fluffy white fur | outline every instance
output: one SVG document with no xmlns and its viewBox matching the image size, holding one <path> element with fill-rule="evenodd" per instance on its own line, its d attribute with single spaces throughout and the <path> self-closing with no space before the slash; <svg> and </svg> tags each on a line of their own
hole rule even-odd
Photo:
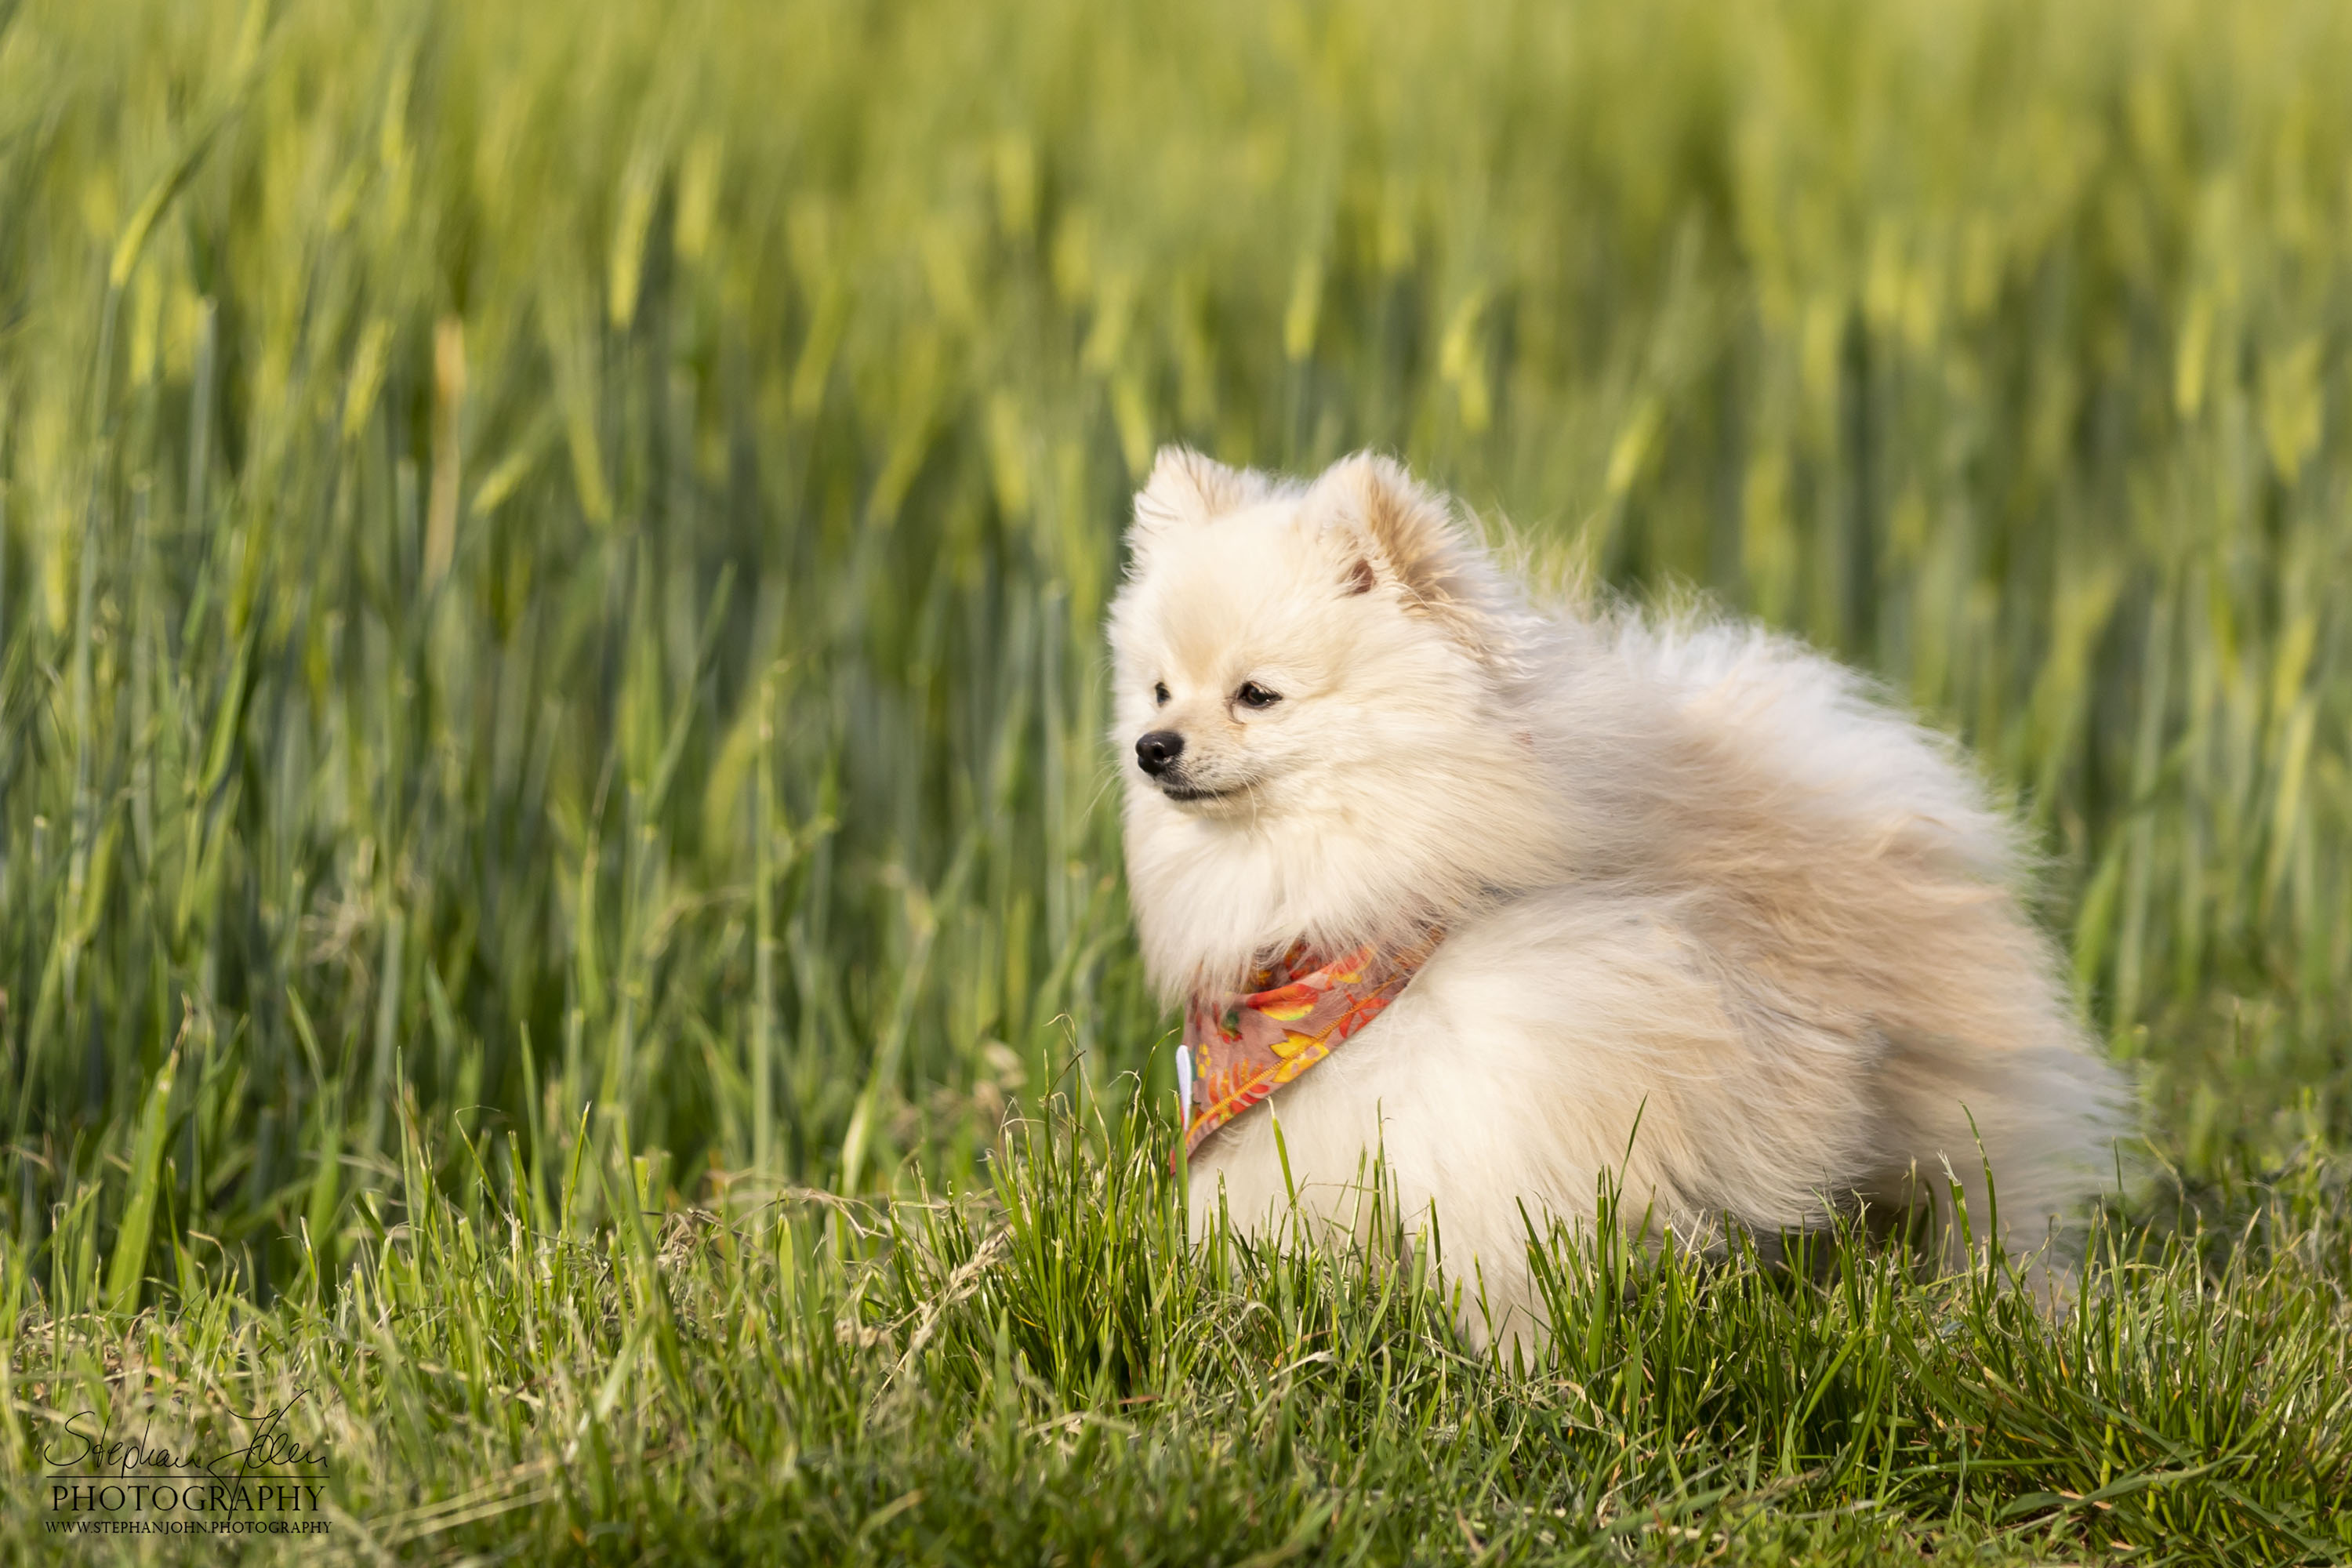
<svg viewBox="0 0 2352 1568">
<path fill-rule="evenodd" d="M 1450 934 L 1397 1003 L 1328 1059 L 1204 1142 L 1190 1166 L 1195 1234 L 1224 1205 L 1241 1226 L 1269 1232 L 1289 1213 L 1283 1155 L 1302 1209 L 1327 1224 L 1360 1225 L 1362 1172 L 1377 1148 L 1412 1225 L 1436 1216 L 1447 1272 L 1473 1285 L 1464 1325 L 1475 1337 L 1541 1335 L 1541 1307 L 1526 1264 L 1527 1224 L 1589 1220 L 1604 1180 L 1619 1186 L 1625 1215 L 1706 1246 L 1728 1218 L 1764 1233 L 1817 1226 L 1840 1204 L 1898 1206 L 1957 1176 L 1981 1238 L 1990 1164 L 2006 1246 L 2032 1249 L 2099 1184 L 2123 1096 L 2074 1020 L 2048 945 L 2015 902 L 2019 848 L 1945 742 L 1875 703 L 1849 671 L 1754 626 L 1530 609 L 1437 498 L 1385 458 L 1351 457 L 1302 487 L 1168 449 L 1136 502 L 1131 574 L 1110 616 L 1129 875 L 1148 967 L 1169 997 L 1234 984 L 1253 956 L 1304 935 L 1328 952 L 1441 922 Z M 1156 781 L 1138 766 L 1137 738 L 1159 730 L 1184 737 L 1180 766 Z M 1261 710 L 1236 700 L 1250 681 L 1280 698 Z"/>
</svg>

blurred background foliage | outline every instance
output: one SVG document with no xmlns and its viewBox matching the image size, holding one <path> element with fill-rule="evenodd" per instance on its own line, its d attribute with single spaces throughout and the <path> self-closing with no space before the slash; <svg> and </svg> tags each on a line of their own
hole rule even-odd
<svg viewBox="0 0 2352 1568">
<path fill-rule="evenodd" d="M 1098 634 L 1129 493 L 1158 441 L 1296 470 L 1368 445 L 1406 455 L 1556 580 L 1580 563 L 1641 596 L 1700 589 L 1879 672 L 1894 693 L 1967 740 L 2041 837 L 2084 1008 L 2142 1073 L 2159 1150 L 2185 1171 L 2268 1161 L 2352 1125 L 2352 11 L 2323 0 L 1775 0 L 1769 4 L 878 4 L 520 5 L 31 0 L 0 10 L 0 1046 L 7 1173 L 0 1216 L 63 1310 L 216 1243 L 266 1295 L 308 1250 L 325 1266 L 399 1183 L 401 1113 L 499 1145 L 545 1191 L 584 1129 L 636 1152 L 649 1195 L 803 1180 L 854 1190 L 971 1166 L 1012 1098 L 1169 1064 L 1125 921 Z"/>
</svg>

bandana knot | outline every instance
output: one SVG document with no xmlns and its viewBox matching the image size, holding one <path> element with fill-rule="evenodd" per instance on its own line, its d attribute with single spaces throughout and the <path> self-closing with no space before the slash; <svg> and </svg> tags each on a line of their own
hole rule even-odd
<svg viewBox="0 0 2352 1568">
<path fill-rule="evenodd" d="M 1328 960 L 1301 939 L 1247 977 L 1247 991 L 1194 993 L 1186 1005 L 1184 1049 L 1178 1058 L 1185 1116 L 1184 1148 L 1189 1154 L 1209 1135 L 1322 1060 L 1395 1001 L 1436 946 L 1440 937 L 1433 933 L 1408 947 L 1387 951 L 1367 942 Z"/>
</svg>

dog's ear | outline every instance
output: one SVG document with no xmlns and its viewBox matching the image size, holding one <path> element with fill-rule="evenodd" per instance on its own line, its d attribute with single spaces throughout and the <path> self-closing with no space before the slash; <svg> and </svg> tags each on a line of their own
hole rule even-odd
<svg viewBox="0 0 2352 1568">
<path fill-rule="evenodd" d="M 1171 445 L 1160 448 L 1151 473 L 1135 500 L 1132 536 L 1139 544 L 1154 533 L 1223 516 L 1264 498 L 1268 489 L 1261 475 L 1227 467 L 1189 448 Z"/>
<path fill-rule="evenodd" d="M 1475 657 L 1491 663 L 1509 659 L 1513 634 L 1507 598 L 1478 547 L 1456 527 L 1446 498 L 1417 483 L 1401 464 L 1375 453 L 1361 453 L 1339 460 L 1318 479 L 1304 501 L 1305 513 L 1319 520 L 1338 559 L 1339 592 L 1354 595 L 1392 586 L 1408 612 L 1432 618 Z"/>
<path fill-rule="evenodd" d="M 1418 484 L 1400 463 L 1374 453 L 1360 453 L 1338 461 L 1320 477 L 1308 495 L 1308 510 L 1319 515 L 1339 552 L 1349 558 L 1343 564 L 1343 587 L 1349 593 L 1366 593 L 1383 584 L 1396 584 L 1410 604 L 1435 614 L 1480 597 L 1467 573 L 1470 553 L 1456 531 L 1444 498 Z"/>
</svg>

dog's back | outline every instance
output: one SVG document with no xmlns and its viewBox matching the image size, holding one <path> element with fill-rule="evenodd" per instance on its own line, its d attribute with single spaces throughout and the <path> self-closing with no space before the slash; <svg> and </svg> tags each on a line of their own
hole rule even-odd
<svg viewBox="0 0 2352 1568">
<path fill-rule="evenodd" d="M 1952 746 L 1875 701 L 1853 672 L 1751 626 L 1687 624 L 1656 628 L 1627 617 L 1609 628 L 1637 692 L 1646 678 L 1675 695 L 1681 725 L 1664 742 L 1654 860 L 1644 874 L 1680 892 L 1685 921 L 1722 964 L 1720 981 L 1745 1029 L 1769 1034 L 1795 1018 L 1865 1044 L 1872 1135 L 1857 1150 L 1851 1187 L 1882 1205 L 1944 1189 L 1948 1168 L 1970 1196 L 1970 1227 L 1989 1236 L 1994 1198 L 2011 1243 L 2031 1243 L 2095 1181 L 2123 1110 L 2119 1079 L 2077 1024 L 2054 952 L 2019 905 L 2023 857 L 2011 824 L 1990 809 Z"/>
</svg>

